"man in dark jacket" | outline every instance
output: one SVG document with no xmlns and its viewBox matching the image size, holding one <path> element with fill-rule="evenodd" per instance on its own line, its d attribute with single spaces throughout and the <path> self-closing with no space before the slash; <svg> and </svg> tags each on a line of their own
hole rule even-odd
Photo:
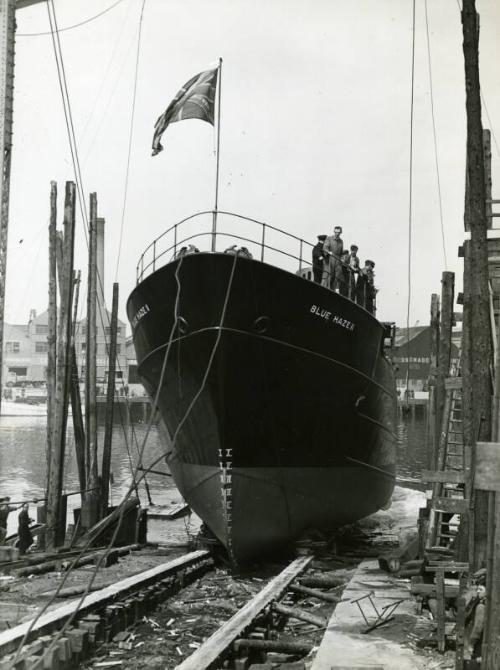
<svg viewBox="0 0 500 670">
<path fill-rule="evenodd" d="M 314 282 L 321 283 L 322 279 L 323 271 L 323 263 L 324 259 L 323 252 L 323 245 L 327 235 L 318 235 L 317 237 L 318 241 L 312 250 L 312 266 Z"/>
<path fill-rule="evenodd" d="M 3 545 L 7 534 L 7 519 L 10 512 L 15 510 L 16 508 L 9 506 L 10 497 L 4 497 L 0 499 L 0 545 Z"/>
<path fill-rule="evenodd" d="M 18 517 L 18 547 L 21 554 L 25 554 L 33 542 L 33 538 L 30 529 L 30 523 L 34 520 L 29 517 L 29 508 L 27 503 L 24 503 L 21 511 Z"/>
</svg>

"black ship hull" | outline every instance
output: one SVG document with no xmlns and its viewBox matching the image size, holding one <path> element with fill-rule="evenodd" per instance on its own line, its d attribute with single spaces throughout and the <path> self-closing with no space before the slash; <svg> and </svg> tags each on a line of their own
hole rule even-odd
<svg viewBox="0 0 500 670">
<path fill-rule="evenodd" d="M 383 327 L 371 314 L 351 301 L 326 288 L 268 264 L 227 254 L 196 253 L 166 265 L 141 282 L 130 296 L 127 309 L 132 324 L 140 377 L 152 398 L 158 393 L 158 408 L 167 433 L 167 459 L 180 493 L 238 562 L 284 546 L 309 528 L 334 528 L 366 516 L 387 503 L 394 487 L 396 399 L 391 365 L 383 355 Z"/>
</svg>

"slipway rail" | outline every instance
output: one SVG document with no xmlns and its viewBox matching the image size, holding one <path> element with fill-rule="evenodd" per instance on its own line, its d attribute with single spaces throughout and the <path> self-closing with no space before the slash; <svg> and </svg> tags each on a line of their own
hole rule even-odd
<svg viewBox="0 0 500 670">
<path fill-rule="evenodd" d="M 210 637 L 199 649 L 177 666 L 175 670 L 207 670 L 212 667 L 214 663 L 219 662 L 237 640 L 262 612 L 266 608 L 270 606 L 273 602 L 280 599 L 291 584 L 307 567 L 312 560 L 313 556 L 305 556 L 297 559 L 290 564 L 270 582 L 250 601 Z"/>
</svg>

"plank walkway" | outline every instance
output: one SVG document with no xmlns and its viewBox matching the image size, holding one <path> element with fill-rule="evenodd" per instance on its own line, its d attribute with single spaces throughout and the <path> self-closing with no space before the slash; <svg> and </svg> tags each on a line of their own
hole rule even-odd
<svg viewBox="0 0 500 670">
<path fill-rule="evenodd" d="M 396 620 L 400 614 L 415 615 L 415 604 L 411 599 L 409 587 L 396 582 L 393 576 L 380 570 L 376 560 L 369 559 L 361 562 L 343 593 L 341 602 L 336 606 L 310 670 L 357 670 L 361 668 L 368 670 L 423 670 L 427 667 L 425 658 L 416 656 L 412 650 L 400 643 L 384 638 L 384 628 L 389 629 L 393 622 L 389 622 L 365 635 L 367 626 L 356 603 L 351 601 L 371 592 L 373 601 L 378 611 L 400 599 L 404 599 L 395 612 Z M 376 619 L 375 612 L 371 608 L 367 599 L 361 603 L 370 623 Z"/>
</svg>

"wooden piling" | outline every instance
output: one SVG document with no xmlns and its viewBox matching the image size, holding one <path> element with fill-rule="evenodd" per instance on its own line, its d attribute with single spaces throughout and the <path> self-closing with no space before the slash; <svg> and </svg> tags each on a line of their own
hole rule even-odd
<svg viewBox="0 0 500 670">
<path fill-rule="evenodd" d="M 102 494 L 101 498 L 102 510 L 102 516 L 106 515 L 109 501 L 109 484 L 111 457 L 114 404 L 116 363 L 117 343 L 118 299 L 118 283 L 113 283 L 113 294 L 110 333 L 109 352 L 108 375 L 107 396 L 105 422 L 105 430 L 102 461 Z"/>
<path fill-rule="evenodd" d="M 75 343 L 75 332 L 77 320 L 79 296 L 79 290 L 81 278 L 81 273 L 79 270 L 74 280 L 75 292 L 73 311 L 72 331 L 71 354 L 71 368 L 70 395 L 72 410 L 72 416 L 74 433 L 76 460 L 77 464 L 80 488 L 82 492 L 86 489 L 85 440 L 85 432 L 82 411 L 80 389 L 80 383 Z"/>
<path fill-rule="evenodd" d="M 438 437 L 438 425 L 436 411 L 437 400 L 436 397 L 436 389 L 438 358 L 439 334 L 439 311 L 440 303 L 438 294 L 432 294 L 431 299 L 431 313 L 430 318 L 431 334 L 430 365 L 428 381 L 429 397 L 428 402 L 427 425 L 427 465 L 428 469 L 434 469 L 436 466 L 436 460 Z"/>
<path fill-rule="evenodd" d="M 470 333 L 468 337 L 469 350 L 466 357 L 467 371 L 463 365 L 465 386 L 470 384 L 470 393 L 466 392 L 472 403 L 472 414 L 469 418 L 472 424 L 472 441 L 463 442 L 471 446 L 471 469 L 473 474 L 475 466 L 475 440 L 489 441 L 491 434 L 491 398 L 492 394 L 491 365 L 491 337 L 489 303 L 489 287 L 487 241 L 486 199 L 482 124 L 478 59 L 479 24 L 474 0 L 463 0 L 462 18 L 467 120 L 467 190 L 466 197 L 468 205 L 467 221 L 471 235 L 469 250 L 470 254 L 469 276 L 464 278 L 464 300 L 466 281 L 468 285 L 469 303 L 464 305 L 464 329 L 474 327 L 474 342 L 472 347 Z M 472 569 L 477 569 L 485 565 L 487 540 L 486 536 L 488 501 L 488 493 L 473 492 L 473 530 L 469 534 Z M 466 306 L 470 313 L 466 316 Z"/>
<path fill-rule="evenodd" d="M 56 233 L 57 217 L 57 182 L 51 181 L 49 237 L 49 275 L 48 298 L 48 323 L 47 346 L 47 436 L 46 461 L 46 494 L 48 489 L 50 474 L 51 453 L 53 445 L 54 413 L 55 397 L 57 341 L 57 276 L 56 253 L 57 237 Z"/>
<path fill-rule="evenodd" d="M 89 246 L 86 343 L 86 382 L 85 386 L 86 424 L 86 450 L 87 480 L 90 491 L 85 494 L 82 506 L 82 524 L 85 529 L 93 527 L 98 522 L 99 508 L 99 495 L 97 490 L 99 486 L 97 455 L 97 422 L 96 379 L 97 336 L 96 323 L 97 277 L 96 259 L 97 249 L 96 222 L 97 214 L 97 200 L 96 193 L 90 194 Z"/>
<path fill-rule="evenodd" d="M 436 414 L 437 426 L 441 428 L 445 398 L 445 379 L 449 376 L 451 357 L 451 342 L 453 318 L 454 284 L 454 272 L 442 272 L 442 278 L 441 303 L 440 316 L 438 358 L 438 364 L 436 384 L 436 391 L 437 401 Z"/>
<path fill-rule="evenodd" d="M 64 471 L 64 465 L 69 382 L 71 331 L 71 308 L 73 292 L 73 268 L 75 213 L 75 184 L 67 181 L 65 192 L 64 227 L 64 236 L 62 266 L 62 271 L 59 277 L 61 301 L 60 305 L 57 344 L 55 411 L 55 417 L 53 433 L 53 447 L 51 451 L 50 474 L 47 495 L 47 547 L 57 546 L 64 541 L 65 527 L 65 519 L 61 505 Z"/>
</svg>

